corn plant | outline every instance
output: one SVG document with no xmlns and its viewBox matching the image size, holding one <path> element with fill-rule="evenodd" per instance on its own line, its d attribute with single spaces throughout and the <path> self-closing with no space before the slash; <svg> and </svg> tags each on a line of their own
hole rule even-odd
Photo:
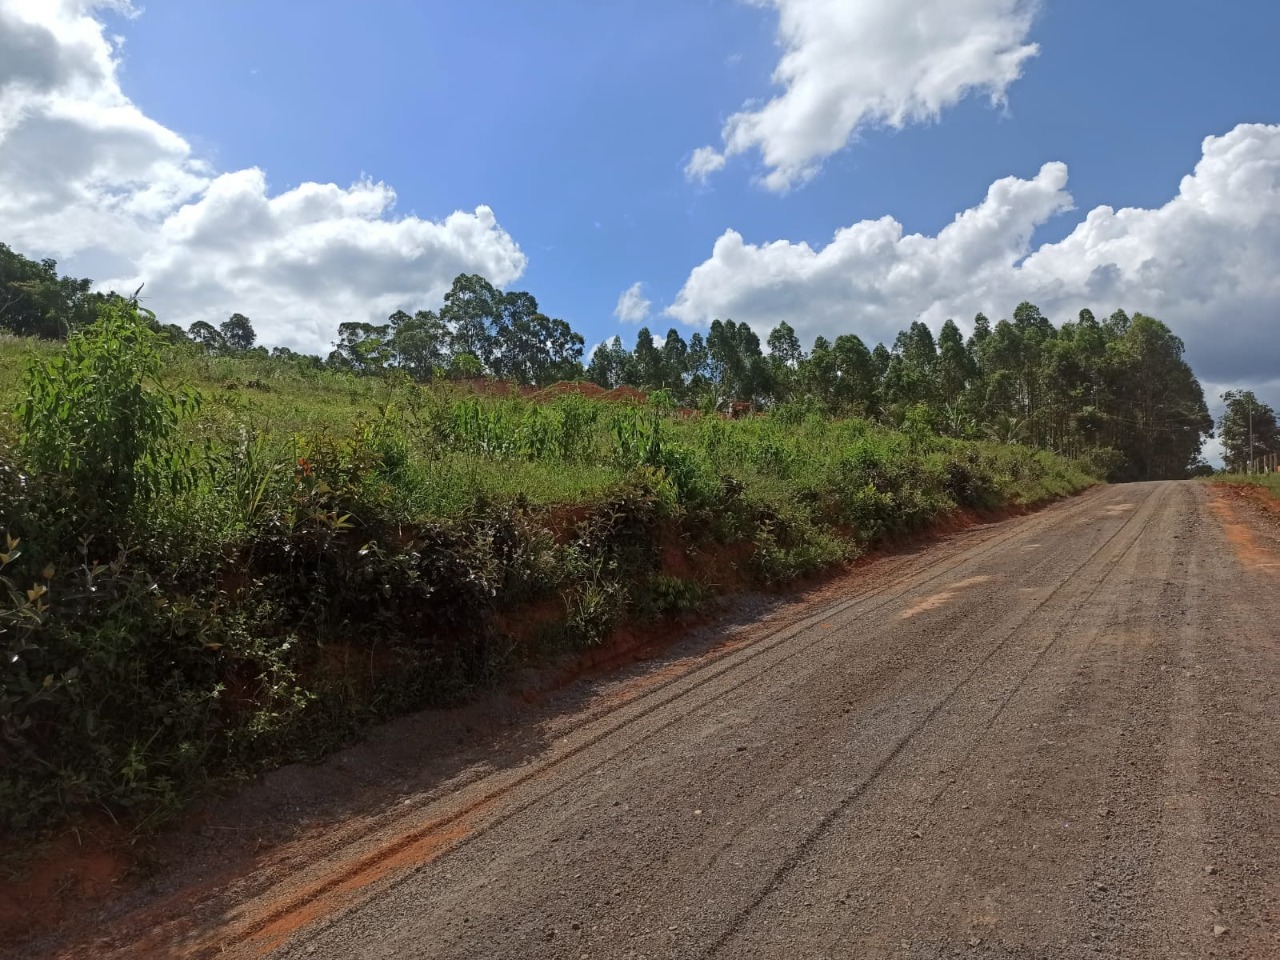
<svg viewBox="0 0 1280 960">
<path fill-rule="evenodd" d="M 184 448 L 172 441 L 182 420 L 199 409 L 200 397 L 194 392 L 167 388 L 162 381 L 161 339 L 131 305 L 106 307 L 100 321 L 72 335 L 61 355 L 31 360 L 26 377 L 26 395 L 19 406 L 21 451 L 36 470 L 63 478 L 84 519 L 120 520 L 140 501 L 148 501 L 162 492 L 191 487 L 197 476 Z"/>
</svg>

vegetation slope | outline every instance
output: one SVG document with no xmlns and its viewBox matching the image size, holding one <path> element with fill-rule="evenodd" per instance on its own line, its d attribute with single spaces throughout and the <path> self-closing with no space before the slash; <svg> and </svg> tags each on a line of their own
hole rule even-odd
<svg viewBox="0 0 1280 960">
<path fill-rule="evenodd" d="M 221 326 L 165 327 L 133 301 L 63 277 L 0 246 L 0 327 L 20 336 L 0 341 L 0 393 L 16 413 L 0 429 L 0 830 L 31 830 L 95 808 L 144 822 L 172 811 L 209 779 L 321 756 L 372 721 L 425 705 L 461 702 L 524 661 L 603 643 L 619 625 L 694 609 L 729 581 L 783 582 L 853 557 L 889 536 L 924 530 L 954 510 L 1034 503 L 1076 491 L 1102 477 L 1185 475 L 1195 462 L 1207 415 L 1177 338 L 1152 318 L 1117 316 L 1054 327 L 1030 305 L 964 343 L 951 323 L 937 344 L 922 323 L 871 352 L 851 333 L 803 352 L 785 327 L 773 332 L 768 356 L 747 326 L 716 322 L 705 339 L 669 337 L 661 351 L 644 331 L 630 355 L 607 343 L 582 367 L 582 337 L 540 313 L 530 294 L 498 292 L 478 277 L 459 277 L 440 313 L 395 314 L 386 325 L 344 324 L 327 359 L 256 346 L 251 321 L 237 313 Z"/>
</svg>

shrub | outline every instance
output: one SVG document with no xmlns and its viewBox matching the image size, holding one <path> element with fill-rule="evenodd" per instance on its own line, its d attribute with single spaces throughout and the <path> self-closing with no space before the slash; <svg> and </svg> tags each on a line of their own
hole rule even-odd
<svg viewBox="0 0 1280 960">
<path fill-rule="evenodd" d="M 26 395 L 18 409 L 21 426 L 20 449 L 33 470 L 61 480 L 60 489 L 71 497 L 62 514 L 81 520 L 81 531 L 125 522 L 133 509 L 165 491 L 173 492 L 194 483 L 195 472 L 181 445 L 173 442 L 182 419 L 200 407 L 198 394 L 170 389 L 162 383 L 161 339 L 130 305 L 105 308 L 99 321 L 71 335 L 62 354 L 31 360 L 26 377 Z"/>
</svg>

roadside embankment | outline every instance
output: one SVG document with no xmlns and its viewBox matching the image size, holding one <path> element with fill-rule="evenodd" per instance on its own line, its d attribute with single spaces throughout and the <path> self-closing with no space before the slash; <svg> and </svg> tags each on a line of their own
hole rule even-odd
<svg viewBox="0 0 1280 960">
<path fill-rule="evenodd" d="M 250 776 L 284 763 L 318 760 L 377 722 L 424 707 L 464 703 L 527 665 L 606 648 L 618 635 L 702 609 L 708 598 L 748 586 L 784 584 L 848 562 L 881 544 L 929 531 L 967 511 L 1016 509 L 1070 494 L 1094 482 L 1084 466 L 1033 449 L 938 437 L 916 416 L 894 431 L 861 419 L 833 420 L 799 404 L 736 421 L 674 409 L 662 394 L 604 402 L 567 390 L 529 398 L 306 370 L 267 359 L 202 358 L 167 348 L 131 317 L 103 320 L 60 352 L 42 349 L 6 390 L 19 400 L 20 417 L 0 438 L 4 674 L 0 696 L 0 832 L 28 838 L 96 811 L 145 832 L 218 780 Z"/>
</svg>

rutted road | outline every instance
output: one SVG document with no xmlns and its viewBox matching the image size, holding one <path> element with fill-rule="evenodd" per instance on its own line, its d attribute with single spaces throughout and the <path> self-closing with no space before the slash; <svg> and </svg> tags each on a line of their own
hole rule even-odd
<svg viewBox="0 0 1280 960">
<path fill-rule="evenodd" d="M 413 814 L 422 827 L 389 852 L 393 868 L 372 884 L 316 866 L 315 882 L 273 913 L 228 913 L 219 955 L 301 958 L 871 958 L 1280 957 L 1280 572 L 1278 547 L 1201 485 L 1168 483 L 1103 488 L 1028 518 L 985 526 L 855 580 L 843 597 L 810 606 L 795 623 L 749 635 L 746 641 L 565 732 L 533 761 L 471 784 Z M 343 889 L 360 893 L 333 907 Z"/>
</svg>

